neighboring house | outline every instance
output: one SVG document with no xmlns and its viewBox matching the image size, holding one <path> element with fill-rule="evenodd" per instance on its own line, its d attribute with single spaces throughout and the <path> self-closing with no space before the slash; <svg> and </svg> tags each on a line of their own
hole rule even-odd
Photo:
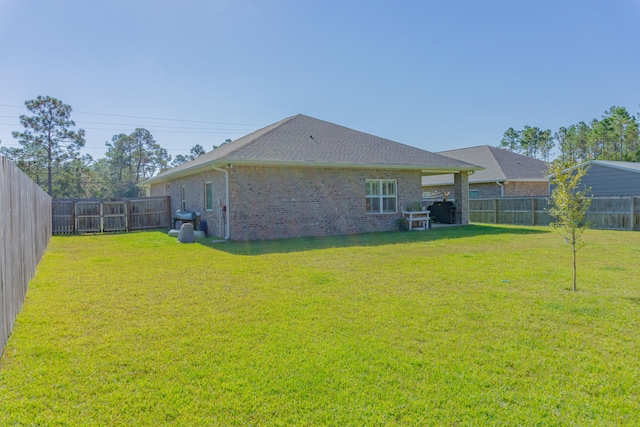
<svg viewBox="0 0 640 427">
<path fill-rule="evenodd" d="M 347 234 L 397 229 L 396 221 L 403 207 L 421 199 L 421 179 L 424 174 L 455 173 L 457 186 L 466 193 L 469 172 L 481 169 L 477 166 L 303 115 L 294 115 L 213 150 L 189 162 L 164 172 L 142 183 L 150 196 L 170 195 L 172 211 L 181 210 L 201 211 L 211 233 L 233 240 L 247 240 Z M 460 223 L 468 223 L 467 199 L 458 202 L 462 213 Z"/>
<path fill-rule="evenodd" d="M 484 167 L 486 169 L 477 171 L 469 176 L 469 198 L 492 198 L 526 196 L 549 196 L 549 182 L 546 176 L 547 164 L 540 160 L 518 154 L 504 149 L 484 145 L 474 147 L 438 152 L 442 155 Z M 424 199 L 440 199 L 445 196 L 452 199 L 457 198 L 453 188 L 454 180 L 453 175 L 424 176 L 422 180 Z"/>
<path fill-rule="evenodd" d="M 581 181 L 582 185 L 586 187 L 591 187 L 591 194 L 594 196 L 640 196 L 640 163 L 635 162 L 631 162 L 600 160 L 590 160 L 581 165 L 589 168 Z"/>
</svg>

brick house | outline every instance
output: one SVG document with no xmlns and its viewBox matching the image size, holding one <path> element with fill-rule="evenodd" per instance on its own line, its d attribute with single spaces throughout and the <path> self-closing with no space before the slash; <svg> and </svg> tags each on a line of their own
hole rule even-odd
<svg viewBox="0 0 640 427">
<path fill-rule="evenodd" d="M 549 196 L 549 181 L 546 173 L 548 166 L 545 162 L 506 150 L 486 145 L 439 152 L 442 155 L 484 167 L 484 169 L 475 172 L 469 176 L 469 198 L 499 198 L 504 197 Z M 440 199 L 445 193 L 450 199 L 455 199 L 454 182 L 454 175 L 449 175 L 426 176 L 422 178 L 423 198 L 428 199 Z"/>
<path fill-rule="evenodd" d="M 215 149 L 191 161 L 162 173 L 144 182 L 149 196 L 170 196 L 172 211 L 181 210 L 201 211 L 201 220 L 207 221 L 210 234 L 233 240 L 248 240 L 348 234 L 398 229 L 396 223 L 402 208 L 421 199 L 421 177 L 426 174 L 454 173 L 457 186 L 466 193 L 468 172 L 482 169 L 477 166 L 303 115 L 294 115 Z M 468 224 L 468 210 L 462 200 L 461 223 Z"/>
</svg>

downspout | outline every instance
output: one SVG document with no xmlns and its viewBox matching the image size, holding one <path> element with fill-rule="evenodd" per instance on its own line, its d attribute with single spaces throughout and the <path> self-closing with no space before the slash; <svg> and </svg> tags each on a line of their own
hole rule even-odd
<svg viewBox="0 0 640 427">
<path fill-rule="evenodd" d="M 225 204 L 226 208 L 225 229 L 225 234 L 224 239 L 229 240 L 230 231 L 229 222 L 230 217 L 229 200 L 229 175 L 227 169 L 220 168 L 213 166 L 214 170 L 222 172 L 225 174 Z"/>
<path fill-rule="evenodd" d="M 506 184 L 506 180 L 504 183 L 499 182 L 501 181 L 496 181 L 496 184 L 500 186 L 501 188 L 501 197 L 506 197 L 504 196 L 505 192 L 504 184 Z"/>
</svg>

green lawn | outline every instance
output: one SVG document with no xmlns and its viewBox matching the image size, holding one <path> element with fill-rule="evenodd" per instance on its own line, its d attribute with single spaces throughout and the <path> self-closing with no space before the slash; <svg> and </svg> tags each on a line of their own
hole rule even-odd
<svg viewBox="0 0 640 427">
<path fill-rule="evenodd" d="M 232 426 L 269 425 L 295 426 L 538 425 L 640 425 L 640 232 L 587 231 L 585 248 L 579 252 L 578 293 L 571 292 L 571 251 L 560 236 L 546 228 L 473 226 L 424 231 L 247 243 L 182 244 L 160 232 L 53 238 L 30 286 L 27 299 L 0 362 L 0 426 L 124 425 L 129 426 Z"/>
</svg>

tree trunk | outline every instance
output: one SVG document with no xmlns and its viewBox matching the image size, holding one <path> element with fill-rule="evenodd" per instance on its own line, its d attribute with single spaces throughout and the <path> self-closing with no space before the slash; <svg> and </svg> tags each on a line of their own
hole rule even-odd
<svg viewBox="0 0 640 427">
<path fill-rule="evenodd" d="M 573 291 L 576 292 L 577 290 L 577 277 L 576 258 L 576 244 L 574 240 L 572 249 L 573 253 Z"/>
<path fill-rule="evenodd" d="M 48 185 L 48 193 L 51 197 L 52 195 L 52 168 L 50 164 L 48 167 L 47 173 Z"/>
<path fill-rule="evenodd" d="M 48 148 L 47 169 L 48 190 L 48 194 L 52 197 L 53 197 L 52 190 L 52 152 L 50 144 Z"/>
</svg>

